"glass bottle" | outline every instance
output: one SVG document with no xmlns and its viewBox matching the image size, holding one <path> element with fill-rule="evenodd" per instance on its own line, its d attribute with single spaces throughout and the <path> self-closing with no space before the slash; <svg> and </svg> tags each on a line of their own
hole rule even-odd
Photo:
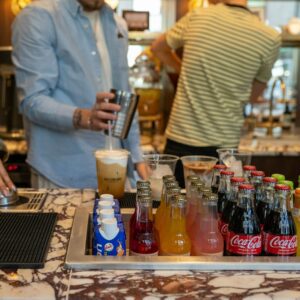
<svg viewBox="0 0 300 300">
<path fill-rule="evenodd" d="M 213 173 L 212 180 L 211 188 L 213 193 L 217 193 L 218 191 L 219 186 L 220 182 L 220 173 L 221 171 L 226 169 L 227 167 L 225 165 L 221 164 L 216 164 L 213 169 Z"/>
<path fill-rule="evenodd" d="M 218 196 L 215 194 L 210 194 L 209 198 L 203 202 L 203 208 L 202 212 L 203 214 L 200 220 L 199 224 L 194 224 L 200 226 L 199 234 L 192 239 L 191 255 L 212 256 L 223 256 L 223 238 L 218 228 L 218 223 L 217 204 Z"/>
<path fill-rule="evenodd" d="M 147 197 L 143 196 L 137 203 L 137 209 L 135 226 L 133 230 L 133 234 L 132 243 L 130 249 L 131 255 L 138 256 L 154 256 L 158 255 L 158 244 L 154 232 L 153 220 L 152 207 L 152 201 L 151 197 Z"/>
<path fill-rule="evenodd" d="M 254 202 L 254 195 L 255 189 L 253 185 L 249 184 L 241 184 L 239 187 L 238 203 L 233 215 L 229 222 L 228 229 L 226 244 L 226 255 L 241 256 L 256 256 L 261 254 L 262 250 L 261 229 L 260 231 L 259 221 L 255 211 Z"/>
<path fill-rule="evenodd" d="M 264 251 L 266 255 L 275 256 L 295 256 L 297 252 L 297 242 L 296 227 L 291 213 L 290 202 L 290 187 L 286 185 L 280 184 L 275 185 L 275 193 L 274 206 L 270 213 L 267 217 L 264 228 Z"/>
<path fill-rule="evenodd" d="M 263 193 L 262 189 L 263 179 L 265 175 L 266 174 L 262 171 L 251 171 L 250 183 L 253 185 L 254 185 L 255 189 L 254 201 L 256 208 L 257 206 L 259 201 L 261 201 L 263 197 Z"/>
<path fill-rule="evenodd" d="M 246 180 L 246 182 L 250 182 L 251 172 L 256 170 L 256 166 L 252 165 L 244 165 L 243 168 L 243 176 Z"/>
<path fill-rule="evenodd" d="M 228 199 L 225 203 L 223 213 L 220 219 L 219 220 L 219 229 L 223 237 L 224 243 L 224 251 L 226 248 L 226 242 L 228 230 L 228 225 L 234 213 L 235 209 L 237 205 L 239 186 L 245 183 L 246 179 L 242 177 L 232 177 L 231 180 L 231 188 Z"/>
<path fill-rule="evenodd" d="M 161 254 L 169 256 L 174 255 L 189 256 L 191 249 L 191 243 L 186 231 L 186 226 L 185 222 L 186 214 L 185 216 L 186 210 L 186 198 L 182 195 L 177 195 L 172 197 L 170 215 L 170 224 L 167 230 L 167 234 L 160 242 L 161 250 Z"/>
<path fill-rule="evenodd" d="M 230 190 L 230 181 L 233 176 L 234 176 L 234 172 L 230 171 L 224 170 L 220 172 L 221 177 L 220 179 L 220 183 L 218 191 L 218 206 L 217 204 L 218 210 L 218 214 L 220 218 L 223 212 L 227 197 L 229 196 Z"/>
</svg>

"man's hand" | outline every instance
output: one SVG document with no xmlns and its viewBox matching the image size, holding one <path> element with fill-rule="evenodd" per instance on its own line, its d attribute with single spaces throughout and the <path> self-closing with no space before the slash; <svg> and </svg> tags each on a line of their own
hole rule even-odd
<svg viewBox="0 0 300 300">
<path fill-rule="evenodd" d="M 0 162 L 0 192 L 7 196 L 9 195 L 9 191 L 12 190 L 16 190 L 16 188 L 8 175 L 3 165 L 1 159 Z"/>
<path fill-rule="evenodd" d="M 114 94 L 101 92 L 96 95 L 96 102 L 91 110 L 87 109 L 81 109 L 79 108 L 75 111 L 73 119 L 74 126 L 75 128 L 88 129 L 98 131 L 105 130 L 109 128 L 108 121 L 116 120 L 117 117 L 115 113 L 121 110 L 120 105 L 108 102 L 109 100 L 114 98 Z"/>
</svg>

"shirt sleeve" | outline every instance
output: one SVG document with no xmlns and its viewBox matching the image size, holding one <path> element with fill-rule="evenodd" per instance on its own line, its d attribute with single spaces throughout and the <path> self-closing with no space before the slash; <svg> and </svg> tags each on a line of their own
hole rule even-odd
<svg viewBox="0 0 300 300">
<path fill-rule="evenodd" d="M 263 58 L 262 64 L 257 74 L 256 75 L 255 79 L 261 82 L 265 83 L 269 81 L 272 75 L 272 69 L 274 64 L 278 57 L 281 44 L 281 34 L 278 34 L 274 40 L 274 41 L 270 50 L 266 52 L 266 57 Z"/>
<path fill-rule="evenodd" d="M 172 49 L 176 49 L 182 47 L 184 44 L 184 36 L 186 31 L 189 24 L 190 18 L 192 14 L 193 13 L 188 13 L 188 14 L 181 18 L 171 29 L 167 31 L 166 35 L 166 39 L 167 43 Z"/>
<path fill-rule="evenodd" d="M 35 6 L 29 6 L 24 9 L 14 22 L 12 38 L 13 50 L 12 58 L 16 69 L 16 77 L 18 96 L 20 103 L 20 110 L 30 121 L 44 127 L 60 131 L 73 130 L 73 114 L 76 108 L 72 106 L 61 103 L 52 97 L 54 91 L 58 83 L 59 75 L 59 71 L 57 59 L 55 53 L 55 47 L 56 39 L 55 32 L 51 18 L 46 10 L 40 8 Z"/>
</svg>

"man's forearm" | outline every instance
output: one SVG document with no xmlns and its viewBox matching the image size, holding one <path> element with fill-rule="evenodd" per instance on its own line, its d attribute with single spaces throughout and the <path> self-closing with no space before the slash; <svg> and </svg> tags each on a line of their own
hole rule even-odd
<svg viewBox="0 0 300 300">
<path fill-rule="evenodd" d="M 250 102 L 253 103 L 254 103 L 258 102 L 258 98 L 261 96 L 267 85 L 268 84 L 255 80 L 254 79 L 252 86 L 251 94 L 250 98 Z"/>
<path fill-rule="evenodd" d="M 167 65 L 172 68 L 178 73 L 180 73 L 181 65 L 181 60 L 176 54 L 169 46 L 167 43 L 166 39 L 166 35 L 164 34 L 154 41 L 151 48 L 152 52 L 166 65 Z"/>
</svg>

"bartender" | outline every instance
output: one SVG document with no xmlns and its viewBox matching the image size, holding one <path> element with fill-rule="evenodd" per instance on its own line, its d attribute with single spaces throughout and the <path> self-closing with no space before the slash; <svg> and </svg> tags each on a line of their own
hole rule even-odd
<svg viewBox="0 0 300 300">
<path fill-rule="evenodd" d="M 181 156 L 188 155 L 202 155 L 217 156 L 216 149 L 222 147 L 238 147 L 240 135 L 244 120 L 243 113 L 244 105 L 249 101 L 256 101 L 265 88 L 267 83 L 271 76 L 272 67 L 278 56 L 281 40 L 281 34 L 263 23 L 248 9 L 246 0 L 224 0 L 222 1 L 212 1 L 217 5 L 197 9 L 188 14 L 181 19 L 167 32 L 159 37 L 152 45 L 152 50 L 161 61 L 170 66 L 180 74 L 175 98 L 166 132 L 167 139 L 165 153 L 173 154 Z M 176 168 L 175 175 L 181 186 L 184 186 L 182 164 L 178 163 Z M 182 60 L 173 52 L 180 47 L 184 48 Z"/>
</svg>

